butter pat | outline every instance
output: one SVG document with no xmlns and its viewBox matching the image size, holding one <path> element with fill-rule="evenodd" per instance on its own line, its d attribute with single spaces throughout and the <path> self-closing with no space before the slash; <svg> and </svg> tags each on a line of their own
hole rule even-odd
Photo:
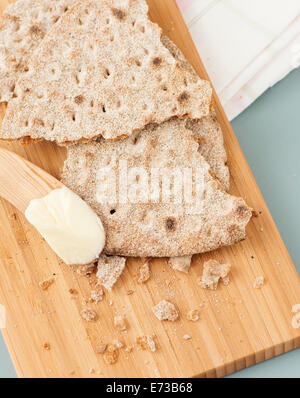
<svg viewBox="0 0 300 398">
<path fill-rule="evenodd" d="M 39 232 L 58 256 L 67 264 L 87 264 L 98 258 L 103 249 L 105 242 L 105 232 L 101 220 L 87 204 L 77 195 L 64 186 L 63 188 L 54 190 L 43 198 L 31 200 L 25 212 L 26 218 Z"/>
</svg>

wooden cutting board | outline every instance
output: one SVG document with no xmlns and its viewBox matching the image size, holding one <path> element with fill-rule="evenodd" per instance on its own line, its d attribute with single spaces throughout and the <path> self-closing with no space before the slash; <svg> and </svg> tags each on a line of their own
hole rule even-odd
<svg viewBox="0 0 300 398">
<path fill-rule="evenodd" d="M 194 256 L 191 270 L 188 275 L 171 270 L 163 259 L 151 261 L 152 277 L 143 286 L 136 283 L 136 275 L 140 260 L 129 259 L 127 268 L 111 293 L 106 293 L 104 300 L 97 304 L 87 304 L 98 313 L 98 321 L 88 323 L 80 318 L 80 310 L 88 306 L 85 302 L 90 295 L 89 279 L 79 275 L 61 262 L 19 212 L 4 200 L 0 200 L 0 265 L 1 269 L 0 290 L 0 301 L 7 309 L 7 327 L 2 332 L 19 377 L 188 377 L 197 376 L 220 377 L 300 346 L 300 329 L 292 328 L 292 306 L 300 302 L 300 289 L 299 278 L 278 232 L 216 95 L 215 104 L 219 120 L 223 128 L 231 173 L 231 193 L 243 196 L 251 206 L 259 212 L 259 217 L 252 219 L 248 227 L 248 236 L 245 242 L 207 254 Z M 159 23 L 166 33 L 182 50 L 202 78 L 208 78 L 174 0 L 149 0 L 151 20 Z M 65 150 L 50 143 L 40 143 L 24 147 L 14 142 L 4 146 L 24 156 L 58 178 L 65 155 Z M 195 281 L 201 273 L 203 262 L 211 258 L 233 264 L 230 286 L 220 286 L 217 291 L 207 291 L 200 288 Z M 100 342 L 110 343 L 117 338 L 128 346 L 132 345 L 137 337 L 155 333 L 158 346 L 157 352 L 152 353 L 135 348 L 130 352 L 120 348 L 118 362 L 113 365 L 106 364 L 102 355 L 95 352 Z M 150 308 L 162 299 L 168 299 L 177 305 L 180 311 L 180 320 L 174 323 L 157 321 Z M 114 315 L 125 315 L 129 325 L 128 332 L 117 332 L 113 326 Z M 196 322 L 186 320 L 186 313 L 192 309 L 200 309 L 200 320 Z M 56 278 L 54 284 L 44 292 L 38 284 L 52 275 Z M 263 274 L 266 282 L 262 289 L 253 289 L 254 278 Z M 72 298 L 69 289 L 75 289 L 80 293 Z M 2 11 L 8 3 L 6 0 L 0 0 Z M 191 335 L 190 341 L 182 339 L 185 334 Z M 43 349 L 45 343 L 50 343 L 50 350 Z M 5 114 L 5 106 L 1 107 L 1 116 Z"/>
</svg>

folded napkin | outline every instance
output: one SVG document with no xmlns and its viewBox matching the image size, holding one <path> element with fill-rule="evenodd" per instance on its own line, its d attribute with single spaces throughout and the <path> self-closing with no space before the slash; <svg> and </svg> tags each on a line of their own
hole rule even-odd
<svg viewBox="0 0 300 398">
<path fill-rule="evenodd" d="M 300 65 L 300 0 L 176 0 L 178 4 L 198 50 L 230 121 L 245 109 L 267 89 L 283 78 L 291 71 Z"/>
</svg>

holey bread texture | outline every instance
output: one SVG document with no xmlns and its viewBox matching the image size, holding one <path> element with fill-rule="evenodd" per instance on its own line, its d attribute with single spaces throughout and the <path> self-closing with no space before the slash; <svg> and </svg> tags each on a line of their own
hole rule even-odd
<svg viewBox="0 0 300 398">
<path fill-rule="evenodd" d="M 15 3 L 8 5 L 4 12 L 0 17 L 0 102 L 7 102 L 12 98 L 16 82 L 19 77 L 27 68 L 28 59 L 43 39 L 45 35 L 58 20 L 61 15 L 66 12 L 71 5 L 74 5 L 76 0 L 18 0 Z"/>
<path fill-rule="evenodd" d="M 61 17 L 48 33 L 30 59 L 25 72 L 16 83 L 14 95 L 9 103 L 2 127 L 1 137 L 5 139 L 22 139 L 26 141 L 43 139 L 65 144 L 86 141 L 102 136 L 110 140 L 122 139 L 143 128 L 146 124 L 163 122 L 173 117 L 200 119 L 209 114 L 212 90 L 209 82 L 201 80 L 187 62 L 180 57 L 174 46 L 163 36 L 160 28 L 148 19 L 148 6 L 144 0 L 86 0 L 77 3 Z"/>
<path fill-rule="evenodd" d="M 198 151 L 208 163 L 212 171 L 221 184 L 224 190 L 228 192 L 230 185 L 230 176 L 229 169 L 227 166 L 227 155 L 224 146 L 223 133 L 219 124 L 214 109 L 208 116 L 198 120 L 187 119 L 184 123 L 178 123 L 179 128 L 184 125 L 186 128 L 192 131 L 199 144 Z"/>
<path fill-rule="evenodd" d="M 62 176 L 63 183 L 86 200 L 101 218 L 106 232 L 105 254 L 141 257 L 175 257 L 210 251 L 225 245 L 230 245 L 244 239 L 246 226 L 252 216 L 252 212 L 243 199 L 232 196 L 225 192 L 201 152 L 201 133 L 197 134 L 194 126 L 190 129 L 188 120 L 175 118 L 157 126 L 149 126 L 144 130 L 120 142 L 108 142 L 101 139 L 97 142 L 69 146 Z M 180 187 L 180 174 L 183 179 Z M 160 179 L 154 179 L 158 174 Z"/>
</svg>

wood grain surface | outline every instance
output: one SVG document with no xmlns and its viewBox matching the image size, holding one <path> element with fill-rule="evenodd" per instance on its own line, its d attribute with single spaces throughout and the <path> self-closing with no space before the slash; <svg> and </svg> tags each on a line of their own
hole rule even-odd
<svg viewBox="0 0 300 398">
<path fill-rule="evenodd" d="M 41 198 L 47 195 L 53 190 L 64 186 L 62 183 L 46 172 L 32 163 L 16 154 L 16 153 L 0 147 L 0 196 L 15 206 L 20 212 L 24 213 L 28 206 L 31 200 Z"/>
<path fill-rule="evenodd" d="M 231 174 L 231 193 L 243 196 L 252 207 L 259 213 L 259 217 L 252 219 L 247 229 L 248 235 L 246 240 L 236 245 L 203 255 L 194 256 L 190 273 L 187 275 L 171 270 L 164 259 L 151 260 L 151 279 L 144 284 L 138 284 L 136 280 L 140 260 L 129 258 L 125 271 L 111 293 L 106 293 L 103 301 L 97 304 L 86 302 L 90 295 L 90 279 L 79 275 L 61 262 L 35 230 L 27 223 L 23 215 L 4 200 L 0 200 L 0 265 L 1 269 L 0 288 L 0 301 L 7 309 L 7 326 L 2 332 L 19 377 L 191 377 L 195 376 L 220 377 L 300 346 L 300 329 L 292 328 L 292 306 L 300 302 L 300 289 L 299 278 L 245 159 L 216 95 L 213 96 L 218 117 L 223 129 Z M 149 0 L 151 20 L 159 23 L 169 37 L 179 46 L 201 77 L 208 77 L 174 0 Z M 23 156 L 58 178 L 65 155 L 65 150 L 50 143 L 38 143 L 24 148 L 17 143 L 0 144 Z M 211 258 L 232 264 L 231 281 L 230 286 L 221 286 L 215 291 L 202 290 L 195 281 L 202 272 L 203 262 Z M 153 353 L 139 349 L 135 346 L 131 352 L 120 348 L 118 362 L 112 366 L 105 362 L 103 355 L 96 353 L 99 343 L 112 343 L 114 339 L 118 339 L 128 346 L 134 344 L 137 336 L 156 335 L 158 350 Z M 167 299 L 175 303 L 180 312 L 180 319 L 175 322 L 160 322 L 154 317 L 151 308 L 162 299 Z M 114 315 L 125 315 L 129 326 L 127 332 L 118 332 L 113 325 Z M 97 322 L 87 322 L 81 319 L 80 311 L 87 307 L 93 308 L 98 314 Z M 200 320 L 196 322 L 187 321 L 186 315 L 190 309 L 200 309 Z M 46 291 L 41 290 L 38 283 L 54 275 L 55 281 Z M 264 275 L 266 282 L 262 289 L 253 289 L 254 278 Z M 0 0 L 2 11 L 7 4 L 7 0 Z M 69 289 L 77 289 L 78 295 L 71 295 Z M 44 343 L 50 343 L 50 350 L 43 349 Z M 185 334 L 191 335 L 190 341 L 182 339 Z M 2 105 L 1 116 L 6 111 Z"/>
</svg>

